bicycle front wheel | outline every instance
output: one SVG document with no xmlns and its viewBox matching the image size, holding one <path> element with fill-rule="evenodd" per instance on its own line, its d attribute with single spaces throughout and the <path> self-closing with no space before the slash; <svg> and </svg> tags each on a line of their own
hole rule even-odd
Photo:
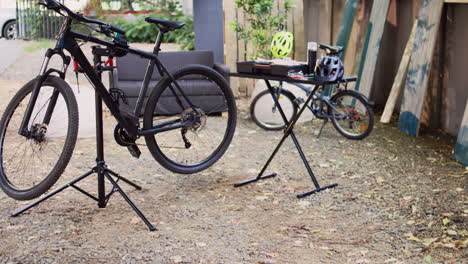
<svg viewBox="0 0 468 264">
<path fill-rule="evenodd" d="M 218 73 L 207 67 L 193 65 L 173 73 L 174 79 L 167 77 L 161 80 L 149 96 L 144 115 L 144 130 L 159 128 L 160 130 L 153 135 L 145 136 L 148 148 L 154 157 L 163 167 L 176 173 L 189 174 L 199 172 L 213 165 L 226 151 L 233 137 L 236 124 L 236 106 L 234 97 L 226 80 Z M 182 125 L 190 122 L 190 126 Z"/>
<path fill-rule="evenodd" d="M 49 76 L 42 84 L 29 121 L 26 126 L 28 133 L 24 136 L 19 133 L 24 116 L 38 78 L 31 81 L 19 90 L 7 107 L 0 122 L 0 186 L 7 195 L 18 200 L 28 200 L 36 198 L 46 192 L 58 179 L 66 167 L 72 155 L 76 141 L 78 129 L 78 109 L 76 100 L 72 90 L 66 82 L 55 76 Z"/>
<path fill-rule="evenodd" d="M 331 98 L 332 107 L 328 107 L 328 111 L 329 115 L 332 115 L 332 123 L 336 130 L 342 135 L 347 138 L 355 140 L 361 140 L 368 136 L 372 131 L 374 124 L 374 114 L 371 108 L 363 98 L 350 91 L 340 91 Z"/>
<path fill-rule="evenodd" d="M 250 112 L 252 120 L 260 127 L 266 130 L 279 130 L 284 129 L 286 125 L 273 98 L 268 90 L 264 90 L 254 97 L 250 106 Z M 279 95 L 278 101 L 289 123 L 297 113 L 297 108 L 294 102 L 295 98 L 294 95 L 289 92 L 282 90 Z"/>
</svg>

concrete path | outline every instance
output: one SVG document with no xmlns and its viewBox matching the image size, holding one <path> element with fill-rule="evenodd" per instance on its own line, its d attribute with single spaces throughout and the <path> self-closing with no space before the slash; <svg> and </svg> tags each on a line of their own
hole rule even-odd
<svg viewBox="0 0 468 264">
<path fill-rule="evenodd" d="M 0 39 L 0 73 L 1 73 L 9 66 L 16 61 L 18 57 L 22 54 L 22 50 L 25 46 L 24 42 L 20 41 L 10 40 Z"/>
</svg>

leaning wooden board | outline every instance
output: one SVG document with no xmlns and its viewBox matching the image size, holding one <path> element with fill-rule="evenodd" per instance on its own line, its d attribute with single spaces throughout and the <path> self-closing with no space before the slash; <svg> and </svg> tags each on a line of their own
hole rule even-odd
<svg viewBox="0 0 468 264">
<path fill-rule="evenodd" d="M 460 128 L 458 136 L 454 154 L 454 158 L 458 161 L 466 166 L 468 166 L 468 100 L 465 109 L 464 115 Z"/>
<path fill-rule="evenodd" d="M 383 33 L 390 2 L 390 0 L 380 0 L 374 2 L 371 13 L 368 29 L 368 33 L 369 39 L 362 55 L 361 63 L 364 63 L 362 70 L 359 74 L 358 84 L 356 84 L 356 89 L 360 91 L 364 95 L 368 97 L 371 95 L 371 90 L 374 77 L 375 68 L 377 61 L 382 41 Z"/>
<path fill-rule="evenodd" d="M 353 26 L 354 18 L 357 6 L 359 1 L 357 0 L 347 0 L 345 5 L 343 14 L 342 19 L 338 33 L 336 45 L 344 48 L 343 52 L 339 55 L 342 60 L 344 59 L 350 36 Z M 329 96 L 334 93 L 335 85 L 327 85 L 325 89 L 325 95 Z"/>
<path fill-rule="evenodd" d="M 396 77 L 395 78 L 393 85 L 382 115 L 380 121 L 382 123 L 389 123 L 395 106 L 399 97 L 402 88 L 404 83 L 408 68 L 412 52 L 417 24 L 417 21 L 415 21 L 410 35 L 401 60 Z"/>
<path fill-rule="evenodd" d="M 338 35 L 336 44 L 337 46 L 341 46 L 345 49 L 344 50 L 339 56 L 343 59 L 345 56 L 346 50 L 352 29 L 353 25 L 354 18 L 357 6 L 359 1 L 357 0 L 347 0 L 346 3 Z"/>
<path fill-rule="evenodd" d="M 439 0 L 422 0 L 418 20 L 415 38 L 413 46 L 413 53 L 411 58 L 406 80 L 402 102 L 400 112 L 398 127 L 410 135 L 417 136 L 419 132 L 420 122 L 420 117 L 422 112 L 422 108 L 427 88 L 431 66 L 432 57 L 434 50 L 444 2 Z"/>
</svg>

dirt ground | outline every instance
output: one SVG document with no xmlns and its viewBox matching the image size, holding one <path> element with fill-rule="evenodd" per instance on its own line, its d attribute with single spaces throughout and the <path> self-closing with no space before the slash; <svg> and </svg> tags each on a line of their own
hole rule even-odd
<svg viewBox="0 0 468 264">
<path fill-rule="evenodd" d="M 317 120 L 300 124 L 295 131 L 318 179 L 322 185 L 338 183 L 338 187 L 299 200 L 294 195 L 314 188 L 291 140 L 287 140 L 267 172 L 278 172 L 278 177 L 234 189 L 233 183 L 256 176 L 281 137 L 281 132 L 270 132 L 259 129 L 248 117 L 248 99 L 238 99 L 239 118 L 235 137 L 227 153 L 210 169 L 194 175 L 177 175 L 162 168 L 143 146 L 141 159 L 133 159 L 126 149 L 119 146 L 114 142 L 112 134 L 115 121 L 108 116 L 105 121 L 105 148 L 106 160 L 111 169 L 142 185 L 144 189 L 140 192 L 122 184 L 128 194 L 159 230 L 151 233 L 120 196 L 114 195 L 106 209 L 99 209 L 94 201 L 73 190 L 67 190 L 19 217 L 11 218 L 8 214 L 28 203 L 15 201 L 0 192 L 0 263 L 305 263 L 467 263 L 468 225 L 467 170 L 451 158 L 454 142 L 453 137 L 424 131 L 419 138 L 407 136 L 393 125 L 377 124 L 372 134 L 364 141 L 349 141 L 340 135 L 328 124 L 319 140 L 315 136 L 321 123 Z M 95 152 L 94 138 L 79 138 L 72 160 L 56 186 L 63 184 L 94 166 Z M 20 76 L 15 79 L 13 67 L 0 77 L 0 92 L 0 113 L 4 109 L 9 99 L 25 80 Z M 95 193 L 96 185 L 95 178 L 89 178 L 79 186 Z M 80 125 L 95 121 L 80 119 Z"/>
</svg>

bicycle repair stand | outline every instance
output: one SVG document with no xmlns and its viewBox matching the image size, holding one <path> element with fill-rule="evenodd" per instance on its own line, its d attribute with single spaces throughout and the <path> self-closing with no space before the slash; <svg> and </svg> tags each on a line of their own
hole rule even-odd
<svg viewBox="0 0 468 264">
<path fill-rule="evenodd" d="M 275 93 L 275 92 L 268 79 L 264 79 L 266 83 L 268 89 L 270 93 L 273 98 L 275 103 L 278 108 L 282 118 L 287 125 L 288 125 L 284 132 L 284 134 L 282 138 L 257 177 L 249 180 L 234 184 L 234 187 L 239 187 L 254 182 L 265 179 L 270 178 L 277 176 L 277 173 L 273 173 L 268 175 L 262 176 L 269 165 L 284 142 L 286 138 L 290 136 L 294 143 L 314 185 L 316 189 L 303 193 L 297 195 L 297 198 L 302 198 L 321 191 L 335 187 L 339 184 L 333 184 L 323 187 L 320 186 L 314 174 L 293 131 L 294 126 L 299 118 L 302 114 L 309 104 L 315 93 L 322 84 L 315 84 L 315 87 L 298 113 L 289 124 L 287 119 Z M 231 76 L 242 77 L 249 77 L 245 74 L 231 74 Z"/>
<path fill-rule="evenodd" d="M 98 208 L 105 208 L 111 197 L 115 192 L 119 193 L 148 227 L 150 231 L 155 231 L 156 229 L 147 219 L 139 209 L 130 199 L 118 184 L 120 180 L 139 190 L 143 189 L 140 186 L 123 177 L 109 169 L 104 160 L 103 131 L 102 102 L 101 96 L 97 93 L 95 93 L 95 99 L 96 135 L 96 149 L 97 151 L 96 166 L 89 171 L 43 197 L 35 201 L 29 205 L 11 214 L 12 217 L 15 217 L 34 207 L 69 187 L 73 188 L 92 199 L 98 202 Z M 97 174 L 98 192 L 98 198 L 75 185 L 82 180 L 94 174 Z M 98 46 L 93 46 L 94 64 L 96 65 L 101 62 L 101 58 L 103 49 Z M 106 194 L 105 187 L 105 179 L 106 177 L 113 187 L 111 191 Z M 99 77 L 101 77 L 102 73 L 99 73 Z"/>
</svg>

